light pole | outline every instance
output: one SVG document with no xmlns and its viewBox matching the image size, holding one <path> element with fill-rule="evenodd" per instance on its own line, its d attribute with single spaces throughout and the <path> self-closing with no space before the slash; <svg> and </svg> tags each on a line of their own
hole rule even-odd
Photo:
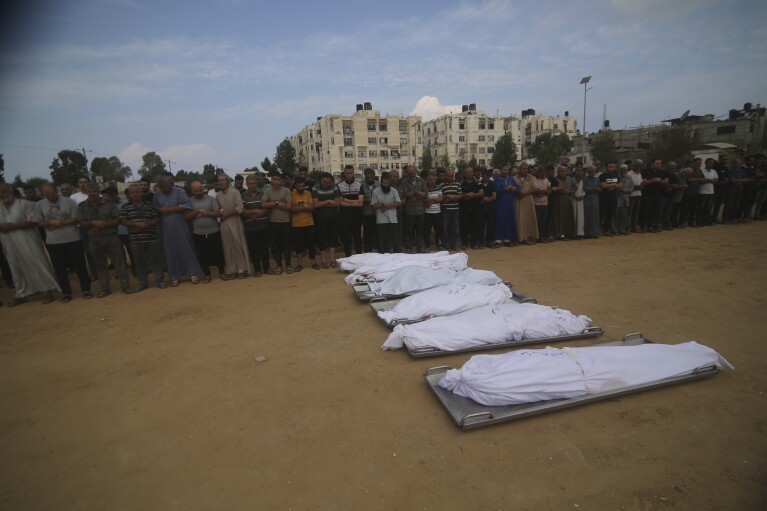
<svg viewBox="0 0 767 511">
<path fill-rule="evenodd" d="M 588 90 L 587 85 L 591 79 L 591 75 L 586 77 L 582 78 L 580 84 L 584 85 L 584 109 L 582 131 L 582 154 L 584 168 L 586 165 L 586 149 L 585 151 L 586 143 L 586 95 Z"/>
</svg>

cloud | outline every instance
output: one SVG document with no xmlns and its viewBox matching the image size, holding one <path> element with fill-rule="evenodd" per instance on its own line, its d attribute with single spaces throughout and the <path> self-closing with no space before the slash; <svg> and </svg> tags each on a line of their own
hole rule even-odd
<svg viewBox="0 0 767 511">
<path fill-rule="evenodd" d="M 423 122 L 427 122 L 442 115 L 450 113 L 457 113 L 461 111 L 462 105 L 441 105 L 438 98 L 433 96 L 423 96 L 417 101 L 415 108 L 411 111 L 410 115 L 417 115 L 421 116 Z"/>
</svg>

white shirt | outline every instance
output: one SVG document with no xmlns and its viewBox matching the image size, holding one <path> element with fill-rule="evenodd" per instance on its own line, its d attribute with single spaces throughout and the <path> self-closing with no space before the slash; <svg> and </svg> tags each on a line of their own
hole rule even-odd
<svg viewBox="0 0 767 511">
<path fill-rule="evenodd" d="M 632 191 L 629 195 L 630 197 L 634 196 L 634 197 L 642 195 L 641 191 L 641 187 L 642 179 L 641 173 L 635 172 L 634 170 L 630 170 L 627 175 L 631 178 L 634 184 L 634 187 Z"/>
<path fill-rule="evenodd" d="M 702 195 L 710 195 L 714 194 L 714 183 L 706 183 L 700 185 L 699 193 Z M 717 170 L 711 169 L 701 168 L 704 178 L 714 180 L 718 179 L 718 175 Z"/>
<path fill-rule="evenodd" d="M 77 205 L 78 203 L 78 205 L 88 199 L 88 195 L 86 193 L 80 192 L 76 192 L 78 193 L 73 193 L 70 197 L 70 199 L 74 200 Z"/>
</svg>

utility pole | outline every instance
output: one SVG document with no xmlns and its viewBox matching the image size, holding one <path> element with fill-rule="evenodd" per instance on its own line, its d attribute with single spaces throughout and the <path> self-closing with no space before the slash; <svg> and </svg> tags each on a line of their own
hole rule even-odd
<svg viewBox="0 0 767 511">
<path fill-rule="evenodd" d="M 85 161 L 85 169 L 86 177 L 88 177 L 90 181 L 91 180 L 91 176 L 90 172 L 88 168 L 88 159 L 86 153 L 87 152 L 94 152 L 91 150 L 87 150 L 83 147 L 81 150 L 82 153 Z M 95 176 L 93 176 L 94 181 L 95 180 Z"/>
<path fill-rule="evenodd" d="M 584 85 L 584 110 L 582 136 L 582 162 L 585 168 L 587 162 L 586 157 L 586 108 L 587 90 L 589 89 L 587 86 L 592 76 L 589 76 L 582 78 L 580 84 Z"/>
<path fill-rule="evenodd" d="M 168 165 L 168 172 L 172 172 L 171 164 L 176 164 L 176 162 L 173 162 L 169 160 L 165 160 L 165 161 Z"/>
</svg>

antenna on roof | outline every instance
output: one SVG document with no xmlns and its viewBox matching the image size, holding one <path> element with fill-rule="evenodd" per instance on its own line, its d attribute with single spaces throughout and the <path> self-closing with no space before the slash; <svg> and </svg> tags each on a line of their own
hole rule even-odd
<svg viewBox="0 0 767 511">
<path fill-rule="evenodd" d="M 682 114 L 679 120 L 680 120 L 680 122 L 685 120 L 689 115 L 690 114 L 690 110 L 688 109 Z"/>
</svg>

